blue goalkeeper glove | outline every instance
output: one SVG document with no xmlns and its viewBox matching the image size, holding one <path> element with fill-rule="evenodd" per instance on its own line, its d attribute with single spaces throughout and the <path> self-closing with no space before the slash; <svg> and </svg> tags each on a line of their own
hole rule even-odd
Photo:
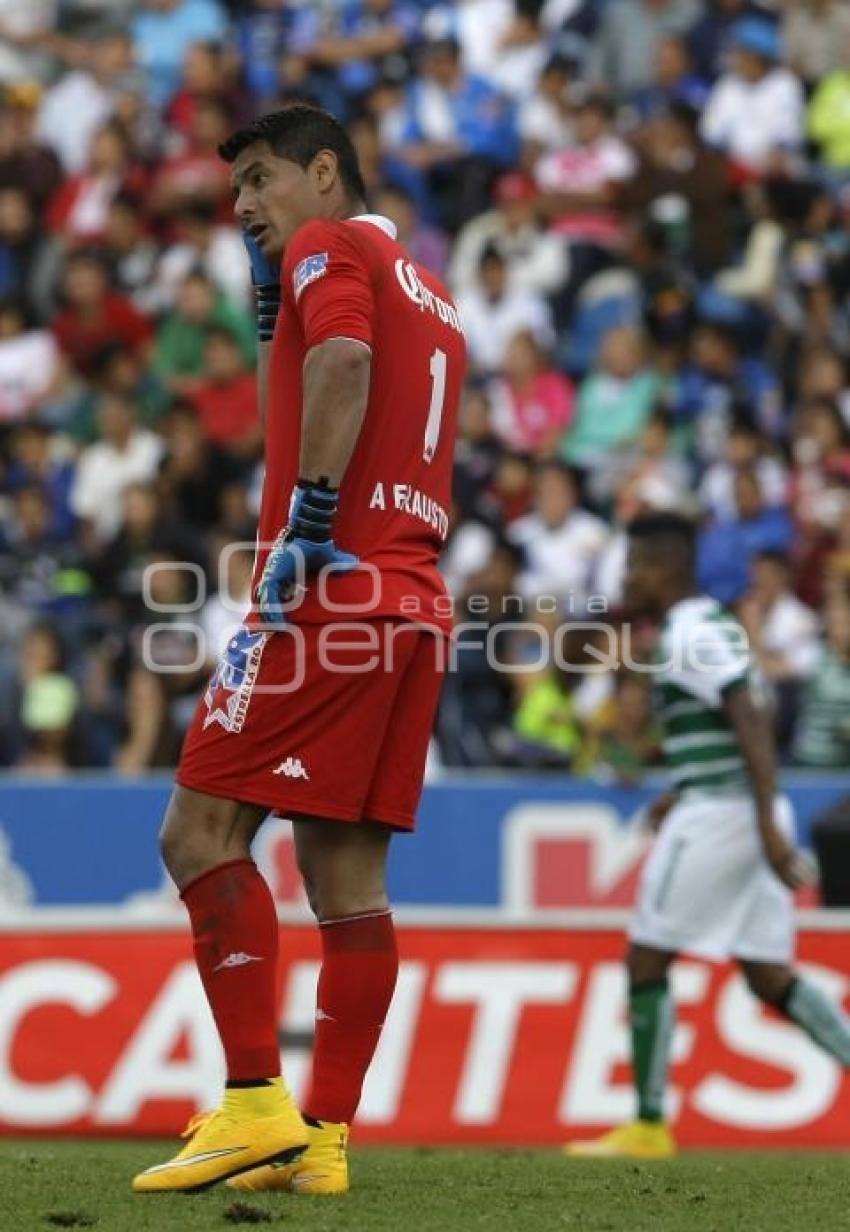
<svg viewBox="0 0 850 1232">
<path fill-rule="evenodd" d="M 287 622 L 282 605 L 291 601 L 297 587 L 328 565 L 333 566 L 333 572 L 348 572 L 356 568 L 360 558 L 336 547 L 332 537 L 333 523 L 338 503 L 338 490 L 330 488 L 324 479 L 317 484 L 300 479 L 294 489 L 288 523 L 278 536 L 267 558 L 256 592 L 256 608 L 264 625 L 280 628 Z"/>
<path fill-rule="evenodd" d="M 271 341 L 280 307 L 280 268 L 266 256 L 257 241 L 248 230 L 243 228 L 242 237 L 250 260 L 257 312 L 258 337 L 261 342 Z"/>
</svg>

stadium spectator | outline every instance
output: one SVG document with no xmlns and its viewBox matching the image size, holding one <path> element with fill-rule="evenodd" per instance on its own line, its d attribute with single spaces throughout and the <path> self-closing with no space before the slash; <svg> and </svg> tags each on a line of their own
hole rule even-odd
<svg viewBox="0 0 850 1232">
<path fill-rule="evenodd" d="M 646 677 L 624 671 L 617 674 L 613 694 L 586 726 L 586 733 L 578 766 L 594 778 L 629 785 L 636 784 L 661 761 L 661 732 L 654 719 L 650 684 Z"/>
<path fill-rule="evenodd" d="M 729 429 L 736 415 L 748 416 L 762 430 L 777 432 L 780 428 L 781 401 L 776 374 L 756 355 L 742 356 L 741 342 L 734 330 L 725 325 L 704 322 L 691 335 L 688 361 L 681 366 L 667 395 L 670 408 L 676 422 L 688 431 L 691 437 L 690 446 L 698 462 L 705 467 L 721 458 Z"/>
<path fill-rule="evenodd" d="M 820 158 L 829 172 L 838 174 L 839 179 L 850 176 L 850 70 L 847 65 L 850 54 L 850 33 L 845 38 L 840 63 L 827 75 L 820 80 L 809 103 L 807 123 L 808 136 L 817 144 Z"/>
<path fill-rule="evenodd" d="M 765 504 L 774 507 L 784 504 L 788 487 L 788 478 L 786 468 L 770 449 L 767 441 L 747 417 L 732 420 L 725 439 L 723 457 L 708 467 L 701 481 L 699 492 L 701 503 L 706 511 L 723 520 L 734 515 L 734 487 L 736 475 L 741 471 L 752 469 L 757 476 Z"/>
<path fill-rule="evenodd" d="M 0 82 L 15 82 L 45 76 L 49 73 L 51 64 L 50 53 L 57 13 L 56 0 L 35 0 L 23 5 L 16 0 L 0 0 Z"/>
<path fill-rule="evenodd" d="M 65 175 L 71 177 L 82 174 L 89 165 L 93 140 L 114 116 L 118 97 L 139 88 L 140 83 L 133 70 L 133 45 L 126 31 L 109 28 L 89 43 L 82 64 L 61 76 L 47 91 L 41 102 L 37 120 L 37 134 L 46 145 L 53 149 L 61 161 Z"/>
<path fill-rule="evenodd" d="M 650 86 L 659 43 L 669 33 L 685 33 L 699 15 L 699 5 L 692 0 L 621 0 L 605 5 L 598 34 L 594 42 L 589 71 L 593 82 L 607 89 L 613 90 L 618 97 L 629 97 Z"/>
<path fill-rule="evenodd" d="M 635 172 L 635 155 L 614 128 L 614 109 L 602 95 L 587 97 L 579 103 L 574 115 L 574 141 L 569 146 L 544 156 L 535 168 L 536 180 L 542 194 L 540 205 L 555 232 L 570 238 L 572 263 L 575 259 L 576 245 L 585 245 L 605 249 L 622 240 L 622 220 L 618 210 L 618 190 Z"/>
<path fill-rule="evenodd" d="M 195 410 L 207 438 L 237 456 L 249 459 L 259 454 L 262 442 L 262 430 L 258 413 L 256 376 L 253 371 L 247 371 L 238 340 L 230 330 L 221 327 L 208 330 L 204 351 L 203 376 L 186 396 Z"/>
<path fill-rule="evenodd" d="M 790 550 L 793 534 L 793 525 L 785 508 L 766 507 L 757 474 L 752 469 L 739 471 L 734 480 L 735 515 L 725 520 L 716 520 L 704 529 L 698 543 L 698 573 L 702 589 L 723 604 L 729 605 L 740 601 L 751 584 L 753 559 L 764 552 L 786 553 Z"/>
<path fill-rule="evenodd" d="M 459 314 L 465 331 L 471 364 L 474 370 L 485 375 L 494 373 L 502 368 L 511 338 L 522 329 L 529 330 L 542 346 L 548 347 L 555 341 L 551 310 L 545 299 L 529 290 L 511 286 L 507 261 L 494 245 L 488 245 L 481 255 L 478 268 L 478 285 L 456 296 Z"/>
<path fill-rule="evenodd" d="M 106 214 L 100 246 L 115 288 L 129 299 L 142 313 L 149 313 L 155 303 L 150 289 L 153 283 L 160 254 L 160 246 L 147 225 L 140 199 L 130 192 L 120 192 L 110 201 Z"/>
<path fill-rule="evenodd" d="M 211 670 L 224 650 L 228 641 L 240 628 L 246 611 L 250 608 L 254 553 L 252 549 L 232 545 L 221 561 L 218 573 L 219 590 L 206 600 L 201 610 L 199 621 L 204 640 L 207 664 Z"/>
<path fill-rule="evenodd" d="M 518 4 L 515 8 L 512 22 L 499 41 L 491 63 L 486 70 L 488 78 L 506 95 L 518 103 L 528 96 L 534 88 L 547 61 L 547 40 L 541 21 L 542 14 L 537 6 Z"/>
<path fill-rule="evenodd" d="M 508 448 L 543 459 L 553 456 L 559 439 L 568 428 L 573 415 L 574 403 L 574 390 L 569 380 L 552 366 L 544 350 L 530 331 L 520 331 L 510 340 L 503 364 L 504 377 L 495 381 L 489 391 L 492 408 L 492 424 L 497 434 Z"/>
<path fill-rule="evenodd" d="M 247 312 L 241 310 L 226 297 L 203 271 L 195 268 L 179 284 L 174 309 L 162 318 L 156 340 L 154 364 L 159 374 L 173 392 L 180 394 L 190 391 L 202 376 L 205 343 L 208 330 L 213 327 L 229 329 L 239 341 L 245 361 L 253 363 L 256 352 L 255 332 Z"/>
<path fill-rule="evenodd" d="M 135 776 L 149 770 L 175 765 L 183 735 L 172 718 L 164 677 L 137 666 L 129 675 L 126 686 L 126 706 L 123 717 L 123 738 L 114 754 L 111 767 L 120 774 Z"/>
<path fill-rule="evenodd" d="M 568 270 L 567 245 L 563 238 L 543 228 L 537 209 L 538 192 L 532 177 L 513 171 L 499 178 L 494 187 L 494 208 L 480 214 L 465 225 L 457 235 L 448 274 L 449 283 L 456 295 L 461 295 L 471 290 L 475 285 L 483 253 L 489 248 L 495 248 L 506 262 L 511 286 L 543 295 L 553 294 L 564 284 Z"/>
<path fill-rule="evenodd" d="M 466 589 L 458 595 L 457 670 L 447 673 L 438 716 L 436 733 L 442 761 L 448 766 L 497 766 L 505 761 L 505 749 L 511 745 L 510 730 L 513 693 L 510 675 L 497 669 L 496 664 L 516 662 L 514 630 L 498 627 L 516 610 L 517 578 L 521 555 L 512 545 L 499 540 L 483 568 L 469 577 Z M 482 624 L 486 637 L 482 637 Z"/>
<path fill-rule="evenodd" d="M 66 772 L 74 765 L 74 728 L 78 715 L 80 698 L 77 685 L 67 671 L 65 650 L 55 629 L 47 624 L 37 624 L 24 637 L 18 675 L 12 695 L 19 705 L 13 724 L 17 726 L 17 746 L 10 759 L 15 768 L 40 776 L 49 776 Z"/>
<path fill-rule="evenodd" d="M 250 276 L 244 262 L 244 245 L 234 229 L 217 221 L 214 203 L 196 201 L 182 207 L 170 219 L 171 241 L 162 254 L 142 294 L 142 305 L 148 313 L 161 313 L 173 308 L 178 297 L 180 284 L 193 272 L 199 270 L 236 306 L 243 308 L 248 304 L 251 294 Z"/>
<path fill-rule="evenodd" d="M 176 402 L 172 406 L 162 427 L 166 448 L 159 475 L 159 483 L 169 514 L 182 524 L 199 532 L 208 532 L 220 521 L 222 502 L 233 485 L 239 486 L 245 469 L 243 463 L 210 440 L 194 407 L 186 402 Z"/>
<path fill-rule="evenodd" d="M 532 168 L 538 159 L 547 153 L 556 151 L 572 143 L 573 137 L 572 111 L 569 100 L 570 87 L 576 83 L 580 70 L 580 58 L 556 52 L 543 67 L 534 88 L 520 104 L 517 119 L 518 129 L 522 144 L 521 164 L 525 168 Z"/>
<path fill-rule="evenodd" d="M 170 129 L 183 138 L 188 144 L 196 131 L 198 107 L 207 101 L 218 101 L 225 109 L 231 122 L 237 124 L 246 111 L 244 95 L 237 82 L 238 64 L 221 43 L 211 41 L 194 42 L 187 48 L 182 71 L 182 85 L 166 110 L 166 119 Z"/>
<path fill-rule="evenodd" d="M 113 394 L 102 396 L 98 408 L 98 424 L 99 440 L 82 450 L 71 495 L 71 506 L 75 515 L 87 524 L 89 542 L 94 546 L 107 541 L 116 534 L 122 524 L 124 491 L 133 483 L 147 483 L 155 477 L 163 449 L 159 436 L 138 426 L 135 410 L 132 403 Z"/>
<path fill-rule="evenodd" d="M 636 330 L 629 328 L 615 328 L 605 337 L 600 354 L 598 368 L 587 376 L 580 385 L 575 422 L 562 439 L 560 454 L 570 464 L 586 469 L 602 466 L 610 459 L 610 450 L 632 443 L 638 438 L 653 408 L 661 388 L 660 377 L 648 367 L 644 341 Z"/>
<path fill-rule="evenodd" d="M 37 110 L 42 94 L 33 82 L 20 82 L 6 87 L 0 96 L 0 188 L 14 187 L 22 189 L 27 195 L 38 217 L 62 181 L 62 170 L 59 160 L 53 150 L 39 139 L 36 129 Z"/>
<path fill-rule="evenodd" d="M 604 521 L 580 507 L 577 483 L 570 471 L 559 463 L 547 462 L 538 468 L 535 478 L 532 511 L 512 523 L 508 529 L 508 538 L 523 553 L 523 567 L 517 579 L 518 592 L 530 600 L 552 596 L 570 612 L 581 612 L 592 588 L 592 581 L 609 533 Z"/>
<path fill-rule="evenodd" d="M 160 162 L 151 187 L 150 205 L 154 214 L 168 218 L 187 206 L 195 204 L 208 204 L 225 217 L 224 205 L 230 196 L 229 170 L 218 155 L 218 149 L 233 125 L 225 104 L 217 98 L 196 99 L 192 112 L 190 127 L 183 147 Z"/>
<path fill-rule="evenodd" d="M 741 617 L 755 646 L 758 661 L 767 678 L 774 682 L 786 680 L 803 680 L 809 675 L 817 658 L 819 629 L 817 615 L 794 595 L 791 585 L 791 570 L 788 558 L 777 552 L 764 551 L 753 560 L 752 584 L 740 607 Z"/>
<path fill-rule="evenodd" d="M 807 85 L 811 85 L 845 65 L 850 39 L 850 11 L 841 0 L 797 0 L 785 7 L 782 23 L 782 32 L 786 63 Z"/>
<path fill-rule="evenodd" d="M 456 447 L 453 493 L 460 517 L 492 521 L 497 517 L 489 490 L 494 479 L 496 469 L 505 449 L 492 424 L 492 410 L 486 385 L 469 383 L 461 407 L 458 441 Z"/>
<path fill-rule="evenodd" d="M 33 312 L 40 311 L 46 297 L 45 283 L 49 277 L 48 247 L 27 194 L 21 188 L 11 187 L 0 189 L 0 299 L 14 299 Z"/>
<path fill-rule="evenodd" d="M 20 424 L 13 433 L 9 449 L 9 463 L 5 478 L 5 487 L 10 494 L 23 488 L 34 487 L 39 488 L 47 503 L 50 513 L 49 531 L 61 541 L 72 540 L 75 529 L 75 519 L 70 506 L 70 494 L 75 472 L 75 458 L 65 442 L 54 434 L 46 422 L 34 418 Z"/>
<path fill-rule="evenodd" d="M 40 485 L 20 486 L 14 493 L 0 535 L 0 592 L 2 596 L 4 630 L 12 640 L 26 627 L 33 615 L 45 618 L 62 618 L 68 632 L 78 632 L 80 621 L 85 618 L 91 586 L 83 552 L 75 539 L 67 530 L 56 525 L 49 496 Z"/>
<path fill-rule="evenodd" d="M 594 483 L 593 490 L 597 500 L 603 499 L 606 509 L 610 507 L 611 499 L 624 488 L 637 486 L 644 491 L 651 491 L 659 494 L 656 505 L 664 504 L 669 508 L 684 508 L 687 502 L 692 470 L 676 438 L 670 416 L 664 408 L 656 408 L 650 415 L 636 440 L 613 449 L 606 477 L 612 490 L 607 492 L 603 482 Z M 663 499 L 661 493 L 669 494 Z"/>
<path fill-rule="evenodd" d="M 802 703 L 800 718 L 795 737 L 793 752 L 796 764 L 819 769 L 842 769 L 846 767 L 850 748 L 850 612 L 846 593 L 833 597 L 827 606 L 825 615 L 826 641 L 809 678 Z"/>
<path fill-rule="evenodd" d="M 106 229 L 111 206 L 121 192 L 141 192 L 144 187 L 144 174 L 131 166 L 131 152 L 126 133 L 120 124 L 111 121 L 92 136 L 90 157 L 85 170 L 66 180 L 49 203 L 46 219 L 49 229 L 70 245 L 94 244 L 102 239 Z"/>
<path fill-rule="evenodd" d="M 500 170 L 510 165 L 518 153 L 514 107 L 491 84 L 464 70 L 459 44 L 449 37 L 425 46 L 420 76 L 409 89 L 397 157 L 413 174 L 425 179 L 443 221 L 453 231 L 486 205 L 490 185 Z"/>
<path fill-rule="evenodd" d="M 187 51 L 192 44 L 205 40 L 221 40 L 227 31 L 224 12 L 217 0 L 143 0 L 134 16 L 131 31 L 137 62 L 145 72 L 148 96 L 155 106 L 162 107 L 171 101 L 179 89 L 182 69 Z"/>
<path fill-rule="evenodd" d="M 96 251 L 88 250 L 72 254 L 66 263 L 62 278 L 62 307 L 52 321 L 50 327 L 64 355 L 76 371 L 84 377 L 91 376 L 96 366 L 98 354 L 112 344 L 143 352 L 147 350 L 153 331 L 151 322 L 136 309 L 130 301 L 113 290 L 103 259 Z"/>
<path fill-rule="evenodd" d="M 681 33 L 676 34 L 670 33 L 661 38 L 656 49 L 652 80 L 649 85 L 635 94 L 630 102 L 639 120 L 645 120 L 662 111 L 677 106 L 683 106 L 692 110 L 697 115 L 704 104 L 708 93 L 707 83 L 695 73 L 690 49 L 687 38 Z"/>
<path fill-rule="evenodd" d="M 147 605 L 148 590 L 154 585 L 154 578 L 145 579 L 145 570 L 163 560 L 199 565 L 205 562 L 204 549 L 197 535 L 171 518 L 159 492 L 153 482 L 129 482 L 122 491 L 120 526 L 109 540 L 97 546 L 90 557 L 91 573 L 100 596 L 106 601 L 111 619 L 118 628 L 123 630 L 156 618 Z"/>
<path fill-rule="evenodd" d="M 723 156 L 705 146 L 697 132 L 698 113 L 686 104 L 674 103 L 654 115 L 641 134 L 638 163 L 634 176 L 624 184 L 620 200 L 626 208 L 640 211 L 662 225 L 669 217 L 671 197 L 685 203 L 686 210 L 677 221 L 676 256 L 690 258 L 697 273 L 703 277 L 717 270 L 730 256 L 729 199 L 730 193 L 726 162 Z"/>
<path fill-rule="evenodd" d="M 0 422 L 18 420 L 48 409 L 53 395 L 57 394 L 64 378 L 63 366 L 53 335 L 47 330 L 30 328 L 24 306 L 16 300 L 0 301 Z"/>
<path fill-rule="evenodd" d="M 734 165 L 739 179 L 744 180 L 787 165 L 787 155 L 799 151 L 804 139 L 804 97 L 799 79 L 781 65 L 781 40 L 774 24 L 765 18 L 747 17 L 736 23 L 730 31 L 730 68 L 715 84 L 707 101 L 702 120 L 702 133 L 706 141 L 727 153 Z"/>
<path fill-rule="evenodd" d="M 512 0 L 457 0 L 457 4 L 449 0 L 437 0 L 432 11 L 425 16 L 424 33 L 429 40 L 434 41 L 449 39 L 457 45 L 464 65 L 470 73 L 486 77 L 493 64 L 498 48 L 510 30 L 516 13 L 516 7 Z"/>
<path fill-rule="evenodd" d="M 513 757 L 526 767 L 567 769 L 573 763 L 580 749 L 582 736 L 573 695 L 578 680 L 575 674 L 554 668 L 545 672 L 535 673 L 535 678 L 526 684 L 514 713 L 513 728 L 518 743 L 513 750 Z"/>
<path fill-rule="evenodd" d="M 713 81 L 722 74 L 730 35 L 733 27 L 741 18 L 748 16 L 764 16 L 764 10 L 750 0 L 708 0 L 702 7 L 702 12 L 688 33 L 688 38 L 697 71 L 704 80 Z"/>
<path fill-rule="evenodd" d="M 323 28 L 320 16 L 316 13 L 312 30 L 308 30 L 308 22 L 304 20 L 298 43 L 298 51 L 312 66 L 329 75 L 333 74 L 346 95 L 356 99 L 365 94 L 379 82 L 384 68 L 392 69 L 393 63 L 418 35 L 421 15 L 418 6 L 410 0 L 354 0 L 341 8 L 337 22 L 331 30 Z"/>
<path fill-rule="evenodd" d="M 449 254 L 449 242 L 443 230 L 422 220 L 419 215 L 416 203 L 411 194 L 399 185 L 389 183 L 380 188 L 374 196 L 374 208 L 377 213 L 389 218 L 396 226 L 397 238 L 411 254 L 414 260 L 420 262 L 442 277 L 444 273 Z"/>
</svg>

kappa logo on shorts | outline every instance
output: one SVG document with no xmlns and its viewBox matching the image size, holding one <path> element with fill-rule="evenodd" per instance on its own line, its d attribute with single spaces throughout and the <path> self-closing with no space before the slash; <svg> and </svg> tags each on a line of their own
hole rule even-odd
<svg viewBox="0 0 850 1232">
<path fill-rule="evenodd" d="M 327 273 L 328 263 L 328 252 L 322 252 L 305 257 L 295 268 L 293 275 L 293 290 L 296 303 L 304 289 L 311 283 L 322 277 Z"/>
<path fill-rule="evenodd" d="M 264 959 L 260 956 L 255 956 L 241 951 L 231 953 L 224 958 L 218 965 L 213 968 L 214 973 L 227 969 L 231 969 L 249 964 L 253 962 L 260 962 Z"/>
<path fill-rule="evenodd" d="M 273 770 L 273 774 L 293 778 L 309 780 L 309 775 L 300 758 L 288 757 Z"/>
<path fill-rule="evenodd" d="M 214 724 L 222 726 L 226 732 L 239 733 L 243 727 L 265 644 L 269 635 L 264 632 L 255 632 L 243 627 L 230 640 L 209 683 L 204 698 L 208 712 L 203 724 L 203 730 Z"/>
</svg>

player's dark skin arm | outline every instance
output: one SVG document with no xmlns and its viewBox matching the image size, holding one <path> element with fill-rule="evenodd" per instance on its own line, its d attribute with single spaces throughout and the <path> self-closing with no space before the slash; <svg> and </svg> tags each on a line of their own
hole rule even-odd
<svg viewBox="0 0 850 1232">
<path fill-rule="evenodd" d="M 303 410 L 299 473 L 301 478 L 317 482 L 324 477 L 332 488 L 339 486 L 355 447 L 362 427 L 368 400 L 371 363 L 371 352 L 364 344 L 348 339 L 331 339 L 312 348 L 306 356 L 303 371 Z"/>
<path fill-rule="evenodd" d="M 754 704 L 748 689 L 738 687 L 724 698 L 724 712 L 732 725 L 752 784 L 758 830 L 766 858 L 778 877 L 792 889 L 798 888 L 806 880 L 797 866 L 797 853 L 775 824 L 774 811 L 776 780 L 773 734 L 767 712 Z"/>
</svg>

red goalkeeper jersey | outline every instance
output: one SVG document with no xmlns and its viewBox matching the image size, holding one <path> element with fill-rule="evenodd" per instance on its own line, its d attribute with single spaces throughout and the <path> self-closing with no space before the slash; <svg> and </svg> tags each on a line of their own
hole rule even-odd
<svg viewBox="0 0 850 1232">
<path fill-rule="evenodd" d="M 299 228 L 286 249 L 281 272 L 282 303 L 272 345 L 266 424 L 266 469 L 260 519 L 255 585 L 271 543 L 287 521 L 290 495 L 297 479 L 302 417 L 302 374 L 305 357 L 312 347 L 333 338 L 352 338 L 369 347 L 372 354 L 369 396 L 363 427 L 341 485 L 334 537 L 338 548 L 358 554 L 364 567 L 351 574 L 329 576 L 323 589 L 312 580 L 302 604 L 287 617 L 300 623 L 395 616 L 449 628 L 446 591 L 436 562 L 448 531 L 457 412 L 465 369 L 465 344 L 454 304 L 438 279 L 416 264 L 392 236 L 392 224 L 374 215 L 339 221 L 314 220 Z"/>
</svg>

